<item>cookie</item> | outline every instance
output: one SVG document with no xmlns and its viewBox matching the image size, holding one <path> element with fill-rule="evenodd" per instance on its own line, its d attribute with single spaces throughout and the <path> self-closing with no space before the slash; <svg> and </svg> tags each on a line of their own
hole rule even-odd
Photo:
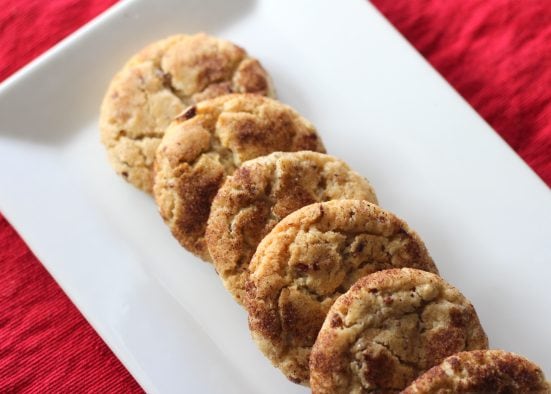
<svg viewBox="0 0 551 394">
<path fill-rule="evenodd" d="M 207 261 L 210 260 L 204 237 L 212 200 L 227 176 L 232 174 L 243 162 L 276 151 L 295 151 L 306 150 L 325 151 L 313 125 L 288 106 L 269 98 L 252 94 L 232 94 L 201 102 L 187 109 L 170 124 L 156 153 L 154 195 L 162 216 L 179 242 L 188 250 Z"/>
<path fill-rule="evenodd" d="M 203 34 L 194 35 L 175 35 L 149 45 L 129 60 L 113 79 L 106 93 L 101 107 L 100 122 L 101 139 L 107 150 L 109 160 L 116 172 L 132 184 L 147 192 L 151 192 L 153 179 L 152 172 L 155 152 L 167 127 L 174 117 L 187 107 L 203 100 L 232 92 L 253 93 L 270 96 L 274 94 L 270 78 L 258 61 L 248 56 L 245 50 L 229 42 Z"/>
<path fill-rule="evenodd" d="M 362 199 L 377 203 L 375 193 L 367 180 L 349 168 L 347 164 L 332 156 L 311 152 L 300 152 L 296 153 L 277 153 L 245 163 L 222 187 L 213 202 L 207 229 L 207 242 L 215 267 L 226 287 L 239 303 L 243 303 L 243 294 L 248 274 L 248 266 L 257 246 L 265 235 L 283 218 L 296 210 L 312 203 L 338 199 Z"/>
<path fill-rule="evenodd" d="M 249 312 L 249 324 L 253 337 L 265 355 L 292 381 L 307 384 L 309 377 L 309 355 L 312 347 L 329 309 L 336 299 L 350 288 L 359 278 L 377 271 L 391 268 L 412 267 L 437 273 L 437 269 L 421 239 L 403 220 L 371 203 L 358 200 L 335 200 L 307 206 L 287 216 L 262 240 L 250 264 L 250 283 L 247 289 L 246 305 Z"/>
<path fill-rule="evenodd" d="M 518 355 L 500 350 L 475 350 L 467 352 L 462 352 L 447 358 L 440 364 L 430 369 L 418 378 L 402 392 L 403 394 L 458 393 L 543 393 L 547 394 L 551 393 L 551 388 L 547 382 L 541 368 L 525 358 Z"/>
<path fill-rule="evenodd" d="M 473 306 L 458 290 L 433 273 L 408 268 L 379 271 L 362 278 L 346 293 L 337 299 L 330 309 L 312 349 L 310 361 L 310 382 L 313 393 L 334 393 L 397 392 L 405 388 L 422 373 L 441 362 L 447 357 L 461 351 L 487 348 L 488 342 Z"/>
</svg>

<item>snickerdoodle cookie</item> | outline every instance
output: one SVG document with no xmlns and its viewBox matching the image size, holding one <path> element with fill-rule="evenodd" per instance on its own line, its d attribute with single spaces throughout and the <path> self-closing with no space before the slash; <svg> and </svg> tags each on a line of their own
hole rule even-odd
<svg viewBox="0 0 551 394">
<path fill-rule="evenodd" d="M 500 350 L 476 350 L 467 352 L 462 352 L 447 358 L 440 364 L 430 369 L 418 378 L 401 393 L 408 394 L 487 393 L 536 393 L 547 394 L 551 393 L 551 388 L 547 382 L 541 368 L 525 358 L 518 355 Z"/>
<path fill-rule="evenodd" d="M 314 394 L 330 393 L 398 392 L 406 387 L 422 373 L 441 362 L 447 357 L 461 351 L 487 348 L 488 342 L 473 306 L 458 290 L 433 273 L 408 268 L 379 271 L 362 278 L 343 295 L 337 299 L 330 309 L 312 349 L 310 360 L 310 383 Z"/>
<path fill-rule="evenodd" d="M 155 151 L 167 127 L 174 117 L 187 107 L 205 99 L 233 92 L 250 93 L 273 96 L 273 90 L 269 76 L 258 61 L 248 56 L 245 50 L 230 42 L 202 34 L 194 35 L 175 35 L 151 44 L 132 57 L 116 75 L 108 88 L 101 107 L 100 123 L 101 139 L 107 150 L 109 160 L 116 172 L 132 184 L 147 192 L 151 192 L 153 179 L 152 173 Z"/>
<path fill-rule="evenodd" d="M 227 176 L 231 174 L 245 161 L 277 151 L 299 151 L 304 150 L 325 151 L 313 125 L 288 106 L 269 98 L 252 94 L 231 94 L 203 101 L 187 109 L 170 124 L 156 152 L 154 195 L 162 216 L 179 242 L 191 252 L 208 261 L 210 260 L 204 237 L 207 220 L 211 209 L 211 202 Z"/>
<path fill-rule="evenodd" d="M 222 186 L 213 202 L 207 228 L 207 244 L 216 268 L 226 287 L 238 302 L 242 303 L 245 284 L 248 277 L 248 266 L 257 246 L 265 235 L 283 218 L 296 210 L 312 203 L 338 199 L 359 199 L 377 202 L 375 193 L 367 180 L 349 168 L 347 164 L 333 156 L 312 152 L 297 152 L 295 153 L 276 153 L 247 162 L 231 177 Z"/>
<path fill-rule="evenodd" d="M 263 353 L 293 381 L 308 384 L 309 372 L 308 364 L 311 349 L 332 303 L 361 277 L 383 269 L 409 267 L 435 272 L 438 272 L 421 239 L 403 220 L 371 203 L 357 200 L 335 200 L 307 206 L 289 215 L 274 228 L 261 242 L 250 264 L 250 282 L 247 288 L 246 306 L 249 312 L 249 325 L 254 338 Z"/>
</svg>

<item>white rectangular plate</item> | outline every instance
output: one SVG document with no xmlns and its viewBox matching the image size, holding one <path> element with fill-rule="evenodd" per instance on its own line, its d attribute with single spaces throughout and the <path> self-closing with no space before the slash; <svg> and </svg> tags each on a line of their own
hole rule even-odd
<svg viewBox="0 0 551 394">
<path fill-rule="evenodd" d="M 112 172 L 97 134 L 98 107 L 110 78 L 131 54 L 150 41 L 175 33 L 205 31 L 237 42 L 262 61 L 274 78 L 280 100 L 293 106 L 317 125 L 329 152 L 342 158 L 374 183 L 382 206 L 405 218 L 423 237 L 443 276 L 473 300 L 493 346 L 519 352 L 540 363 L 551 376 L 551 299 L 548 288 L 551 271 L 551 195 L 548 189 L 495 133 L 368 3 L 362 0 L 345 1 L 166 0 L 162 2 L 137 0 L 120 3 L 0 86 L 0 208 L 81 311 L 147 392 L 305 393 L 307 389 L 290 384 L 256 349 L 247 330 L 246 314 L 223 289 L 211 266 L 201 262 L 179 247 L 162 222 L 151 198 L 131 187 Z"/>
</svg>

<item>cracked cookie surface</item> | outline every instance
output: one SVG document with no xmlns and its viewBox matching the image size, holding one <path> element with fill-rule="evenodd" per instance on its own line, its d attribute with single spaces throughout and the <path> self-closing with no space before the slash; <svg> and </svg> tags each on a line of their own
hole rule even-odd
<svg viewBox="0 0 551 394">
<path fill-rule="evenodd" d="M 281 220 L 289 214 L 309 204 L 337 199 L 359 199 L 377 203 L 375 193 L 367 180 L 349 168 L 347 164 L 333 156 L 312 152 L 297 152 L 295 153 L 276 153 L 247 162 L 231 177 L 222 186 L 213 202 L 207 228 L 207 244 L 217 271 L 225 286 L 239 303 L 243 303 L 245 285 L 248 277 L 248 265 L 260 241 Z"/>
<path fill-rule="evenodd" d="M 488 393 L 534 393 L 547 394 L 551 393 L 551 388 L 547 382 L 541 368 L 525 358 L 516 354 L 498 350 L 476 350 L 467 352 L 462 352 L 447 358 L 440 364 L 430 369 L 418 378 L 401 393 L 405 394 Z"/>
<path fill-rule="evenodd" d="M 170 124 L 156 152 L 154 195 L 162 216 L 176 238 L 187 249 L 205 260 L 211 261 L 205 242 L 205 230 L 213 199 L 226 177 L 234 172 L 245 161 L 277 151 L 299 151 L 304 150 L 325 151 L 313 125 L 291 108 L 273 99 L 253 94 L 233 94 L 219 97 L 201 102 L 187 109 Z"/>
<path fill-rule="evenodd" d="M 390 268 L 411 267 L 433 272 L 437 270 L 422 240 L 403 220 L 371 203 L 357 200 L 335 200 L 307 206 L 289 215 L 274 228 L 261 242 L 250 264 L 250 280 L 247 290 L 246 306 L 249 313 L 249 324 L 253 337 L 265 355 L 292 381 L 307 384 L 309 377 L 309 354 L 329 309 L 336 299 L 350 288 L 359 278 L 377 271 Z"/>
<path fill-rule="evenodd" d="M 156 149 L 167 127 L 174 117 L 187 107 L 203 100 L 229 93 L 253 93 L 270 96 L 274 95 L 270 78 L 258 61 L 248 56 L 245 50 L 229 42 L 203 34 L 172 36 L 151 44 L 132 57 L 113 79 L 103 100 L 100 113 L 100 129 L 102 143 L 106 146 L 109 160 L 114 169 L 130 183 L 147 192 L 151 193 L 153 178 L 152 171 Z"/>
<path fill-rule="evenodd" d="M 362 278 L 346 293 L 337 299 L 330 309 L 312 349 L 310 360 L 310 382 L 313 394 L 330 393 L 398 392 L 406 387 L 422 373 L 441 362 L 444 358 L 461 351 L 487 348 L 488 342 L 473 306 L 459 291 L 434 274 L 416 269 L 404 268 L 380 271 Z"/>
</svg>

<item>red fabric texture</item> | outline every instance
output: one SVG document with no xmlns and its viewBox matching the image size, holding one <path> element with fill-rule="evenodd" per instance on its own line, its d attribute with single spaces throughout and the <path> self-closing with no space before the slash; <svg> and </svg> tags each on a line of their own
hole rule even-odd
<svg viewBox="0 0 551 394">
<path fill-rule="evenodd" d="M 0 392 L 5 393 L 74 393 L 85 392 L 104 393 L 141 392 L 140 387 L 82 316 L 7 222 L 0 215 Z"/>
<path fill-rule="evenodd" d="M 551 10 L 547 1 L 529 0 L 371 0 L 383 13 L 550 186 L 551 182 Z M 83 392 L 98 393 L 141 392 L 141 389 L 72 304 L 4 218 L 0 217 L 0 392 Z M 112 4 L 116 0 L 9 0 L 0 9 L 0 82 L 11 74 Z"/>
</svg>

